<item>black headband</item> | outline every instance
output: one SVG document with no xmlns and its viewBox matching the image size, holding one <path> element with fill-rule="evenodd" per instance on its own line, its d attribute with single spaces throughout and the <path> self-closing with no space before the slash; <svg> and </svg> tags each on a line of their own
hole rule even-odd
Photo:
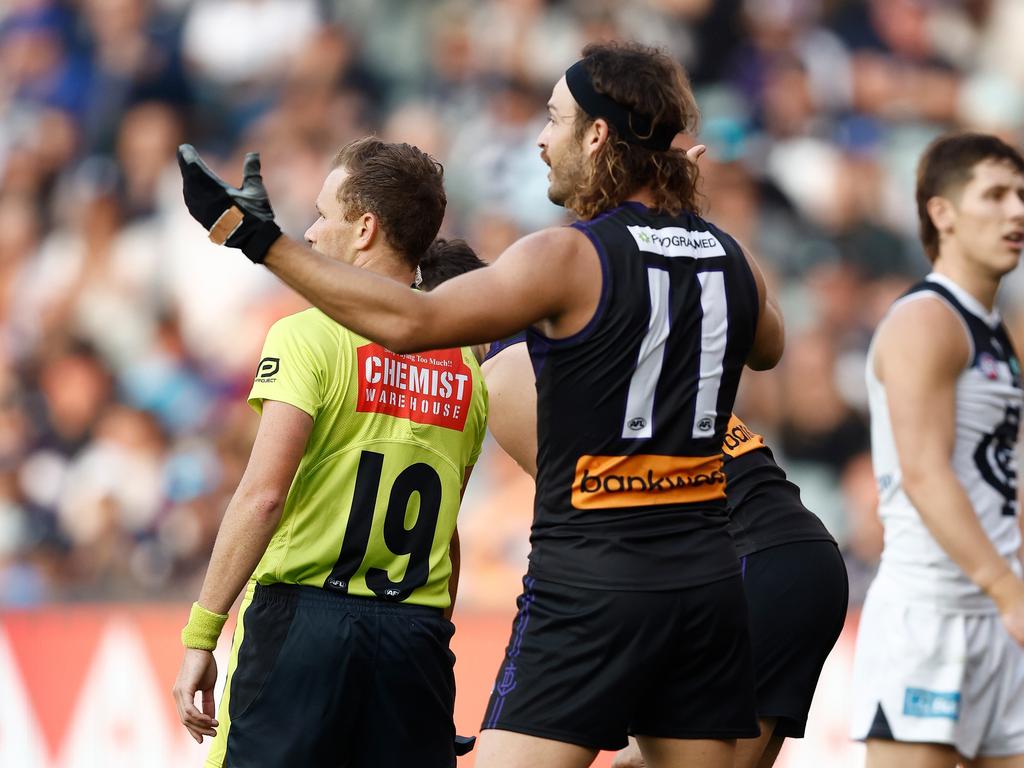
<svg viewBox="0 0 1024 768">
<path fill-rule="evenodd" d="M 632 111 L 605 95 L 598 92 L 594 87 L 589 73 L 584 65 L 584 60 L 579 60 L 565 72 L 566 82 L 571 94 L 578 105 L 592 118 L 602 118 L 615 128 L 620 137 L 626 141 L 656 151 L 667 151 L 671 146 L 672 140 L 681 129 L 669 124 L 652 125 L 652 117 Z"/>
</svg>

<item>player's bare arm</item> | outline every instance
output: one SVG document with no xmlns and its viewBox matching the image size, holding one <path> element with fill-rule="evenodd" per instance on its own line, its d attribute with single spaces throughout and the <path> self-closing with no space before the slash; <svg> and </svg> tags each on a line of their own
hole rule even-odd
<svg viewBox="0 0 1024 768">
<path fill-rule="evenodd" d="M 307 442 L 313 423 L 312 418 L 298 407 L 282 402 L 267 400 L 264 404 L 260 424 L 247 467 L 222 521 L 199 598 L 199 603 L 212 612 L 227 613 L 259 562 L 280 519 L 284 503 Z"/>
<path fill-rule="evenodd" d="M 480 366 L 487 385 L 490 403 L 488 427 L 500 446 L 532 477 L 536 477 L 537 465 L 536 394 L 535 377 L 526 343 L 510 344 Z"/>
<path fill-rule="evenodd" d="M 773 368 L 780 360 L 784 350 L 785 342 L 784 325 L 781 311 L 773 293 L 769 291 L 762 272 L 756 260 L 748 249 L 744 248 L 744 253 L 757 286 L 759 305 L 759 312 L 754 344 L 746 362 L 747 366 L 753 370 L 767 370 Z"/>
<path fill-rule="evenodd" d="M 283 237 L 272 246 L 264 263 L 287 284 L 341 324 L 400 353 L 474 344 L 506 336 L 532 324 L 541 324 L 543 330 L 555 337 L 569 335 L 582 327 L 591 317 L 599 299 L 601 274 L 597 255 L 583 234 L 569 228 L 551 228 L 525 237 L 509 247 L 489 269 L 476 271 L 451 280 L 431 292 L 412 294 L 401 286 L 344 264 L 329 261 L 302 245 Z"/>
<path fill-rule="evenodd" d="M 264 403 L 263 414 L 247 467 L 224 515 L 198 601 L 199 606 L 212 614 L 227 614 L 262 557 L 280 519 L 285 501 L 312 427 L 312 418 L 300 409 L 284 403 L 269 400 Z M 184 658 L 173 691 L 179 718 L 196 741 L 201 743 L 203 736 L 214 736 L 216 726 L 213 690 L 216 679 L 216 663 L 210 649 L 185 648 Z M 195 708 L 196 692 L 202 693 L 202 710 Z"/>
<path fill-rule="evenodd" d="M 875 373 L 884 384 L 905 491 L 936 541 L 965 574 L 995 600 L 1009 632 L 1024 645 L 1024 583 L 1014 575 L 983 530 L 964 489 L 951 466 L 955 435 L 955 394 L 957 378 L 968 363 L 969 345 L 960 320 L 939 300 L 927 298 L 901 305 L 886 319 L 880 329 L 875 348 Z"/>
<path fill-rule="evenodd" d="M 583 234 L 570 228 L 550 228 L 527 236 L 510 246 L 491 268 L 459 276 L 431 293 L 413 293 L 397 282 L 328 258 L 278 232 L 261 178 L 258 154 L 247 156 L 242 187 L 236 189 L 220 179 L 206 166 L 191 145 L 182 145 L 178 153 L 186 204 L 194 217 L 207 228 L 213 241 L 241 249 L 252 261 L 263 264 L 338 323 L 399 353 L 473 344 L 503 337 L 539 322 L 546 333 L 555 337 L 570 335 L 584 326 L 598 305 L 602 274 L 596 252 Z"/>
</svg>

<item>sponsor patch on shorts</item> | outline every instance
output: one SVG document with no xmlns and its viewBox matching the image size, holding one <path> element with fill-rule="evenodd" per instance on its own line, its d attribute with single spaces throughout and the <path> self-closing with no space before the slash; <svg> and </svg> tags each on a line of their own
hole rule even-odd
<svg viewBox="0 0 1024 768">
<path fill-rule="evenodd" d="M 917 688 L 907 688 L 905 694 L 903 714 L 910 717 L 931 718 L 947 718 L 955 721 L 959 719 L 961 696 L 959 692 L 940 692 Z"/>
</svg>

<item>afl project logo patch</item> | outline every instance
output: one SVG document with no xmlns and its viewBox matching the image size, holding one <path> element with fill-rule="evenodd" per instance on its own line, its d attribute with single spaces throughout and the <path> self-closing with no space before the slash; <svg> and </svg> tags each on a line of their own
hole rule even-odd
<svg viewBox="0 0 1024 768">
<path fill-rule="evenodd" d="M 274 357 L 265 357 L 259 363 L 257 372 L 255 377 L 255 381 L 261 383 L 273 383 L 280 369 L 280 358 Z"/>
</svg>

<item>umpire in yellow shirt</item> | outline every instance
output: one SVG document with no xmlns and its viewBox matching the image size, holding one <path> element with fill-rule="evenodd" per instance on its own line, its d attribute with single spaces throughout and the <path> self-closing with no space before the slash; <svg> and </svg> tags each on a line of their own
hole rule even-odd
<svg viewBox="0 0 1024 768">
<path fill-rule="evenodd" d="M 248 465 L 222 521 L 205 580 L 181 638 L 187 650 L 173 691 L 180 719 L 196 740 L 214 736 L 207 767 L 310 766 L 451 768 L 455 765 L 454 684 L 450 613 L 458 575 L 456 519 L 463 489 L 480 451 L 486 424 L 486 394 L 475 358 L 462 348 L 399 356 L 337 324 L 316 308 L 277 321 L 267 336 L 248 402 L 262 417 Z M 416 148 L 367 137 L 340 149 L 317 199 L 317 219 L 305 236 L 320 253 L 409 284 L 441 224 L 446 202 L 440 165 Z M 212 694 L 218 671 L 212 654 L 231 605 L 248 581 L 236 628 L 218 720 Z M 239 225 L 228 210 L 213 229 L 210 238 L 230 239 Z M 240 194 L 259 177 L 259 157 L 251 155 Z"/>
</svg>

